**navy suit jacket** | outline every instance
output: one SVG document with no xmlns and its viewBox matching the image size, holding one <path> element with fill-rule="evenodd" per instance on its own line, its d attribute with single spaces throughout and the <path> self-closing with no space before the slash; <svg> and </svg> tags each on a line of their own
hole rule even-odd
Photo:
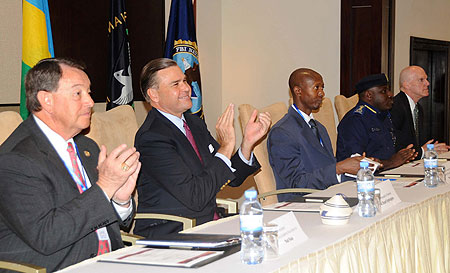
<svg viewBox="0 0 450 273">
<path fill-rule="evenodd" d="M 94 141 L 82 135 L 75 136 L 74 140 L 77 145 L 81 162 L 86 171 L 92 186 L 80 195 L 75 182 L 54 148 L 35 122 L 31 115 L 12 134 L 0 147 L 0 260 L 9 260 L 30 263 L 45 267 L 51 272 L 79 262 L 97 255 L 98 247 L 98 239 L 96 229 L 106 226 L 111 242 L 112 250 L 123 247 L 118 224 L 125 226 L 131 224 L 131 215 L 124 223 L 120 218 L 100 187 L 95 184 L 98 179 L 97 166 L 99 149 Z"/>
<path fill-rule="evenodd" d="M 334 184 L 338 183 L 336 175 L 336 161 L 333 153 L 330 139 L 324 126 L 316 121 L 319 132 L 324 146 L 322 147 L 312 130 L 302 117 L 291 106 L 287 114 L 271 128 L 268 138 L 267 144 L 270 162 L 276 179 L 277 189 L 292 188 L 302 188 L 325 189 Z M 283 194 L 277 197 L 281 201 L 292 199 L 293 194 Z"/>
<path fill-rule="evenodd" d="M 219 158 L 214 156 L 220 146 L 210 134 L 203 120 L 194 115 L 186 114 L 185 119 L 192 133 L 202 159 L 202 163 L 195 152 L 186 136 L 169 120 L 156 109 L 152 109 L 148 114 L 145 121 L 136 134 L 135 145 L 140 154 L 140 159 L 142 167 L 138 183 L 138 212 L 157 213 L 163 213 L 193 218 L 197 219 L 197 224 L 201 224 L 213 219 L 216 204 L 215 199 L 217 194 L 225 184 L 232 186 L 239 186 L 251 174 L 260 168 L 255 158 L 253 166 L 249 166 L 241 160 L 237 152 L 231 159 L 232 167 L 237 170 L 233 173 L 228 166 Z M 181 224 L 162 220 L 137 220 L 134 233 L 147 237 L 177 232 L 182 229 Z"/>
<path fill-rule="evenodd" d="M 413 119 L 408 99 L 406 94 L 402 91 L 394 97 L 394 102 L 393 106 L 391 110 L 391 116 L 394 129 L 394 133 L 396 137 L 395 149 L 398 151 L 404 148 L 410 144 L 414 144 L 414 148 L 418 153 L 418 158 L 422 158 L 422 151 L 421 146 L 426 143 L 427 139 L 424 139 L 423 128 L 423 110 L 419 103 L 419 116 L 418 120 L 419 130 L 419 143 L 416 141 L 414 125 Z"/>
</svg>

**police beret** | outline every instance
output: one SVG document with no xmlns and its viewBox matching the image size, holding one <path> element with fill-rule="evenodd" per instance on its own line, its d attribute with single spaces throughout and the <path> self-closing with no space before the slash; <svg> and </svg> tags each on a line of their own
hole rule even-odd
<svg viewBox="0 0 450 273">
<path fill-rule="evenodd" d="M 355 86 L 355 92 L 360 93 L 373 87 L 378 86 L 388 85 L 389 81 L 387 77 L 384 73 L 380 73 L 382 74 L 375 74 L 367 76 L 360 80 Z"/>
</svg>

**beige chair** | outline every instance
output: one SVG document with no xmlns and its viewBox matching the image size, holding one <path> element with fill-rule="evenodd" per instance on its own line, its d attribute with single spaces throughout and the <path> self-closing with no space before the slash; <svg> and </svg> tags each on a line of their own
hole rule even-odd
<svg viewBox="0 0 450 273">
<path fill-rule="evenodd" d="M 0 269 L 12 270 L 12 271 L 28 273 L 46 273 L 46 269 L 45 268 L 30 264 L 24 263 L 15 262 L 7 261 L 0 260 Z"/>
<path fill-rule="evenodd" d="M 138 126 L 135 113 L 132 107 L 128 105 L 122 105 L 105 112 L 96 112 L 92 114 L 90 129 L 86 135 L 95 141 L 99 145 L 106 145 L 108 153 L 121 144 L 125 144 L 129 147 L 134 147 L 134 138 L 138 128 Z"/>
<path fill-rule="evenodd" d="M 267 147 L 267 135 L 254 149 L 254 153 L 257 158 L 261 166 L 261 171 L 254 175 L 255 183 L 256 181 L 257 189 L 259 194 L 276 190 L 275 178 L 271 167 L 269 161 Z M 259 109 L 259 112 L 269 112 L 271 116 L 272 122 L 272 126 L 284 116 L 287 112 L 287 108 L 286 104 L 282 102 L 276 103 L 261 109 Z M 239 113 L 239 117 L 241 125 L 243 131 L 250 117 L 252 113 L 255 108 L 248 104 L 243 104 L 238 107 Z M 272 204 L 278 202 L 277 196 L 271 196 L 262 201 L 262 205 Z"/>
<path fill-rule="evenodd" d="M 0 129 L 1 127 L 0 134 L 0 144 L 2 144 L 17 127 L 23 121 L 19 113 L 12 111 L 3 111 L 5 112 L 0 112 Z"/>
<path fill-rule="evenodd" d="M 335 119 L 332 103 L 330 99 L 326 97 L 323 100 L 321 107 L 317 110 L 312 112 L 315 119 L 319 121 L 326 129 L 328 133 L 331 143 L 333 149 L 333 153 L 335 156 L 336 152 L 337 133 Z"/>
<path fill-rule="evenodd" d="M 337 95 L 334 102 L 336 110 L 338 117 L 338 121 L 341 121 L 345 114 L 357 104 L 359 100 L 358 94 L 356 94 L 348 98 L 342 95 Z"/>
<path fill-rule="evenodd" d="M 337 133 L 335 120 L 333 108 L 330 98 L 324 97 L 321 107 L 317 110 L 313 111 L 313 114 L 314 118 L 318 120 L 326 129 L 330 138 L 331 143 L 334 155 L 336 154 L 336 151 Z M 290 105 L 292 105 L 293 101 L 291 97 L 289 101 Z"/>
</svg>

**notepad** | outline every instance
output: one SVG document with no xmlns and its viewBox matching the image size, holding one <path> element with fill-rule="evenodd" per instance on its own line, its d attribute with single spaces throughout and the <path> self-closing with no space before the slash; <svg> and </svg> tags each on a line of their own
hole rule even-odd
<svg viewBox="0 0 450 273">
<path fill-rule="evenodd" d="M 207 234 L 189 233 L 178 233 L 176 234 L 161 235 L 155 238 L 148 238 L 136 241 L 136 245 L 137 244 L 155 247 L 184 248 L 207 249 L 220 249 L 238 245 L 240 244 L 241 239 L 240 235 Z"/>
</svg>

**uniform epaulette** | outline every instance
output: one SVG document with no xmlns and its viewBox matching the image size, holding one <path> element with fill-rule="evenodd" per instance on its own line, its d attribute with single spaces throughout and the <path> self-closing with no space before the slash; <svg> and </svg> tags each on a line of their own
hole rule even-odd
<svg viewBox="0 0 450 273">
<path fill-rule="evenodd" d="M 365 107 L 364 105 L 360 105 L 352 112 L 354 113 L 362 115 L 365 108 Z"/>
</svg>

